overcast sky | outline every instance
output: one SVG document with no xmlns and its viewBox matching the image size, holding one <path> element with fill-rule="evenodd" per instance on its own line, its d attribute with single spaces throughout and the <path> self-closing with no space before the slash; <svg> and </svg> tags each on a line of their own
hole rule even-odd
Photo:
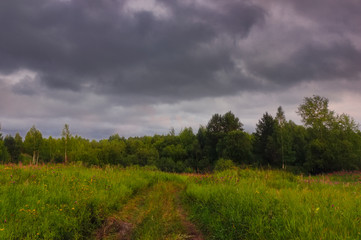
<svg viewBox="0 0 361 240">
<path fill-rule="evenodd" d="M 273 116 L 278 106 L 283 106 L 287 118 L 300 124 L 300 117 L 296 114 L 297 106 L 302 103 L 304 96 L 321 95 L 330 99 L 330 108 L 338 113 L 346 113 L 354 117 L 357 122 L 361 121 L 361 0 L 131 0 L 6 0 L 1 0 L 0 5 L 0 119 L 3 134 L 18 132 L 24 136 L 33 124 L 46 136 L 59 136 L 65 123 L 69 123 L 71 132 L 92 139 L 102 139 L 116 133 L 126 137 L 167 133 L 172 126 L 177 132 L 184 127 L 193 127 L 195 133 L 201 124 L 205 126 L 214 113 L 223 114 L 230 110 L 240 119 L 248 132 L 253 132 L 257 122 L 267 110 Z"/>
</svg>

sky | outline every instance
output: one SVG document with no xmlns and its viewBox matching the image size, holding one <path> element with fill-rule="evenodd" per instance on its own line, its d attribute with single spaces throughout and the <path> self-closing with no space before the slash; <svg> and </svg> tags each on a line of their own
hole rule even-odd
<svg viewBox="0 0 361 240">
<path fill-rule="evenodd" d="M 265 112 L 275 115 L 278 106 L 283 106 L 287 119 L 302 124 L 296 112 L 305 97 L 319 95 L 330 99 L 329 107 L 337 113 L 346 113 L 361 123 L 361 0 L 180 0 L 31 0 L 0 1 L 0 121 L 3 134 L 14 134 L 19 131 L 23 137 L 33 124 L 42 132 L 43 136 L 59 137 L 65 123 L 69 124 L 71 133 L 90 139 L 103 139 L 117 133 L 125 137 L 161 134 L 167 134 L 172 127 L 177 132 L 186 127 L 192 127 L 195 133 L 201 125 L 206 125 L 214 113 L 224 114 L 230 110 L 239 118 L 247 132 L 253 132 L 259 120 Z"/>
</svg>

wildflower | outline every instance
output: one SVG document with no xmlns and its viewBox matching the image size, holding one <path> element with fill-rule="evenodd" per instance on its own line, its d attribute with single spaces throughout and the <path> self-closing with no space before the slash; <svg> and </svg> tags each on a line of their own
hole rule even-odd
<svg viewBox="0 0 361 240">
<path fill-rule="evenodd" d="M 62 211 L 62 209 L 59 209 L 59 211 Z"/>
<path fill-rule="evenodd" d="M 315 213 L 317 213 L 318 212 L 320 208 L 319 207 L 315 209 Z"/>
<path fill-rule="evenodd" d="M 0 231 L 4 231 L 4 228 L 1 228 Z"/>
</svg>

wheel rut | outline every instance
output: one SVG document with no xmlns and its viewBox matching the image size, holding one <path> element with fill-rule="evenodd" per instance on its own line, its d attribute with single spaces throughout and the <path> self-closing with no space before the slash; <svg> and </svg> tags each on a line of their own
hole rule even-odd
<svg viewBox="0 0 361 240">
<path fill-rule="evenodd" d="M 202 234 L 193 223 L 189 220 L 187 212 L 183 209 L 180 198 L 180 194 L 184 191 L 185 187 L 182 183 L 168 181 L 166 182 L 160 182 L 142 191 L 127 202 L 119 212 L 107 218 L 103 225 L 96 233 L 95 239 L 114 240 L 152 239 L 157 240 L 165 239 L 184 240 L 203 240 L 204 238 Z"/>
</svg>

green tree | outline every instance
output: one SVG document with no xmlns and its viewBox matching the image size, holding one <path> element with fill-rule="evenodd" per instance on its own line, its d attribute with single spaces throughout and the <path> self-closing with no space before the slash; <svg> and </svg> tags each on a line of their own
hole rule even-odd
<svg viewBox="0 0 361 240">
<path fill-rule="evenodd" d="M 1 123 L 0 125 L 0 161 L 3 163 L 7 163 L 10 158 L 10 156 L 4 144 L 4 143 L 1 131 Z"/>
<path fill-rule="evenodd" d="M 173 145 L 173 144 L 165 147 L 162 152 L 162 156 L 163 156 L 167 158 L 171 158 L 174 162 L 179 161 L 183 161 L 186 159 L 187 153 L 183 146 L 181 144 Z"/>
<path fill-rule="evenodd" d="M 284 148 L 284 141 L 285 129 L 286 121 L 285 114 L 281 106 L 279 106 L 277 110 L 276 116 L 275 119 L 278 127 L 278 131 L 277 137 L 280 143 L 281 149 L 282 168 L 283 169 L 285 169 L 285 165 Z"/>
<path fill-rule="evenodd" d="M 65 124 L 63 129 L 62 132 L 62 139 L 64 143 L 64 163 L 67 164 L 68 162 L 68 157 L 67 152 L 69 143 L 71 136 L 70 130 L 69 129 L 69 125 L 67 124 Z"/>
<path fill-rule="evenodd" d="M 298 111 L 307 129 L 309 137 L 307 148 L 306 159 L 304 165 L 307 171 L 314 173 L 327 172 L 345 169 L 347 170 L 358 169 L 361 167 L 360 157 L 361 141 L 358 125 L 352 118 L 345 114 L 337 115 L 332 111 L 328 109 L 328 99 L 320 96 L 314 96 L 310 98 L 305 98 L 303 103 L 299 106 Z"/>
<path fill-rule="evenodd" d="M 7 153 L 7 149 L 4 144 L 3 140 L 0 140 L 0 159 L 1 163 L 6 163 L 10 160 L 10 156 L 8 152 Z"/>
<path fill-rule="evenodd" d="M 11 162 L 16 163 L 18 163 L 20 158 L 21 150 L 20 146 L 16 143 L 15 138 L 10 135 L 7 135 L 4 139 L 4 144 L 7 149 L 8 153 L 10 154 Z"/>
<path fill-rule="evenodd" d="M 331 125 L 334 118 L 334 112 L 329 110 L 328 107 L 329 100 L 327 98 L 315 95 L 312 97 L 305 97 L 303 102 L 298 108 L 297 113 L 301 116 L 303 124 L 307 127 L 311 127 L 322 137 L 323 132 Z"/>
<path fill-rule="evenodd" d="M 108 139 L 108 141 L 118 141 L 125 140 L 124 137 L 120 137 L 119 134 L 115 134 L 111 135 Z"/>
<path fill-rule="evenodd" d="M 197 169 L 198 167 L 198 162 L 200 161 L 201 157 L 201 152 L 200 145 L 198 141 L 197 136 L 193 133 L 193 129 L 190 127 L 182 130 L 179 135 L 180 144 L 182 145 L 186 152 L 185 163 L 184 165 L 187 167 L 192 167 L 193 169 Z"/>
<path fill-rule="evenodd" d="M 256 125 L 256 131 L 254 134 L 254 151 L 259 160 L 259 163 L 262 164 L 274 165 L 277 159 L 277 149 L 276 142 L 274 138 L 276 122 L 272 116 L 266 112 Z"/>
<path fill-rule="evenodd" d="M 283 151 L 284 161 L 285 165 L 291 166 L 291 165 L 297 168 L 297 170 L 303 170 L 303 165 L 306 158 L 306 154 L 307 144 L 309 140 L 308 136 L 307 131 L 304 126 L 295 124 L 294 122 L 290 120 L 285 125 L 283 129 L 283 146 L 284 153 Z"/>
<path fill-rule="evenodd" d="M 238 130 L 244 131 L 243 130 L 243 125 L 239 120 L 239 118 L 234 115 L 231 111 L 227 112 L 223 116 L 219 114 L 214 114 L 208 123 L 206 128 L 208 132 L 213 133 L 219 134 L 220 133 L 227 133 L 231 131 Z"/>
<path fill-rule="evenodd" d="M 360 157 L 361 149 L 361 140 L 359 126 L 354 120 L 354 119 L 346 114 L 342 114 L 336 116 L 328 136 L 328 146 L 333 157 L 330 161 L 330 166 L 327 166 L 326 171 L 332 171 L 341 169 L 350 170 L 356 170 L 360 169 L 361 165 Z"/>
<path fill-rule="evenodd" d="M 55 139 L 51 136 L 50 135 L 48 139 L 43 139 L 43 143 L 42 145 L 40 157 L 43 161 L 48 162 L 54 162 L 58 163 L 63 162 L 64 158 L 62 148 L 63 150 L 63 144 L 62 139 Z"/>
<path fill-rule="evenodd" d="M 252 144 L 250 135 L 240 130 L 236 130 L 230 132 L 225 135 L 225 137 L 220 140 L 217 145 L 217 150 L 220 158 L 229 159 L 236 163 L 245 164 L 250 163 L 252 159 Z"/>
<path fill-rule="evenodd" d="M 27 133 L 24 142 L 24 147 L 28 153 L 33 155 L 33 158 L 32 163 L 34 164 L 38 164 L 39 160 L 39 153 L 43 138 L 41 132 L 37 129 L 36 128 L 34 124 L 28 132 Z"/>
<path fill-rule="evenodd" d="M 16 147 L 20 149 L 20 153 L 23 152 L 23 140 L 20 134 L 17 132 L 15 135 L 15 141 Z"/>
<path fill-rule="evenodd" d="M 206 129 L 206 149 L 207 155 L 211 163 L 213 163 L 219 158 L 218 153 L 222 151 L 219 149 L 217 150 L 217 145 L 220 140 L 229 132 L 238 130 L 243 131 L 243 124 L 239 120 L 234 114 L 230 111 L 223 115 L 218 114 L 214 114 L 208 123 Z"/>
<path fill-rule="evenodd" d="M 204 126 L 200 126 L 196 135 L 197 141 L 198 142 L 197 157 L 196 161 L 192 165 L 193 168 L 198 172 L 201 170 L 205 169 L 209 164 L 209 160 L 207 157 L 207 152 L 208 148 L 207 143 L 207 130 Z"/>
</svg>

